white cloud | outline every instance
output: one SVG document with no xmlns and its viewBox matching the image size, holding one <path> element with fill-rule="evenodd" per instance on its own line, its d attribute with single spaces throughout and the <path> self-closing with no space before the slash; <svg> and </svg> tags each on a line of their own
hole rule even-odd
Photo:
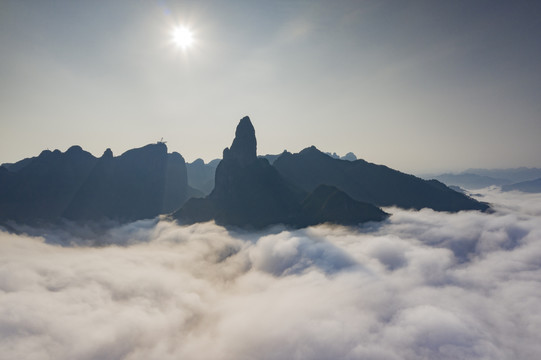
<svg viewBox="0 0 541 360">
<path fill-rule="evenodd" d="M 541 332 L 541 315 L 537 314 L 541 296 L 541 200 L 534 195 L 500 193 L 494 189 L 483 191 L 483 197 L 496 205 L 494 214 L 466 212 L 456 214 L 392 209 L 393 216 L 381 226 L 370 225 L 356 229 L 322 226 L 293 231 L 277 228 L 257 234 L 229 231 L 209 223 L 183 227 L 164 220 L 142 221 L 97 232 L 97 228 L 25 229 L 29 235 L 17 235 L 0 232 L 0 350 L 3 359 L 403 359 L 536 359 L 541 350 L 537 335 Z M 36 237 L 41 231 L 46 238 Z"/>
</svg>

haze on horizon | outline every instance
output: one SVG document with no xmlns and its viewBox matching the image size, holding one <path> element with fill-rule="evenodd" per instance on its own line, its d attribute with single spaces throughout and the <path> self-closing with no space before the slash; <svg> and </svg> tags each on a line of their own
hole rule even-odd
<svg viewBox="0 0 541 360">
<path fill-rule="evenodd" d="M 490 167 L 541 166 L 541 103 L 541 41 L 541 4 L 537 2 L 481 1 L 335 1 L 330 7 L 326 1 L 117 1 L 113 2 L 25 1 L 8 0 L 0 2 L 0 164 L 39 154 L 44 148 L 65 150 L 75 143 L 99 157 L 108 146 L 116 154 L 165 138 L 170 151 L 179 151 L 189 162 L 201 156 L 207 161 L 221 156 L 238 120 L 247 114 L 255 121 L 259 154 L 278 153 L 285 149 L 295 152 L 310 145 L 342 155 L 350 151 L 368 161 L 411 172 Z M 194 45 L 182 52 L 171 44 L 171 30 L 176 26 L 188 26 L 194 34 Z"/>
</svg>

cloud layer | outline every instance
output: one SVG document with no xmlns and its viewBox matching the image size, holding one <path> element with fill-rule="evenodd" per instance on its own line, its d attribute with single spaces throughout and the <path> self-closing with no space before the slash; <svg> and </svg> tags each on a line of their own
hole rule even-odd
<svg viewBox="0 0 541 360">
<path fill-rule="evenodd" d="M 96 234 L 90 229 L 26 229 L 30 235 L 15 235 L 0 231 L 0 351 L 3 359 L 393 359 L 536 359 L 541 350 L 538 339 L 541 327 L 541 196 L 484 190 L 481 199 L 494 203 L 494 213 L 463 212 L 457 214 L 389 209 L 394 215 L 383 225 L 370 224 L 357 229 L 323 226 L 293 231 L 277 228 L 264 233 L 229 232 L 211 223 L 184 227 L 165 220 L 140 221 Z"/>
</svg>

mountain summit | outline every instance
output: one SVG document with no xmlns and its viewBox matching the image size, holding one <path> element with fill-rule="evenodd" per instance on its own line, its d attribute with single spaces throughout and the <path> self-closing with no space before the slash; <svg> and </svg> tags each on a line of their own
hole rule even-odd
<svg viewBox="0 0 541 360">
<path fill-rule="evenodd" d="M 246 166 L 257 160 L 257 143 L 255 135 L 255 130 L 248 116 L 241 119 L 236 129 L 234 140 L 230 148 L 225 148 L 223 152 L 223 159 L 227 161 L 235 159 L 242 166 Z"/>
</svg>

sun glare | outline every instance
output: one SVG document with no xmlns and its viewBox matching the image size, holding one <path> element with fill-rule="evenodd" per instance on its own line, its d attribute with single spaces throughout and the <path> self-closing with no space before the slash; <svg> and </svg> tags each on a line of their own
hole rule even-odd
<svg viewBox="0 0 541 360">
<path fill-rule="evenodd" d="M 194 41 L 193 35 L 192 31 L 188 28 L 187 27 L 179 26 L 174 29 L 172 35 L 172 39 L 175 45 L 183 50 L 186 49 L 192 45 Z"/>
</svg>

